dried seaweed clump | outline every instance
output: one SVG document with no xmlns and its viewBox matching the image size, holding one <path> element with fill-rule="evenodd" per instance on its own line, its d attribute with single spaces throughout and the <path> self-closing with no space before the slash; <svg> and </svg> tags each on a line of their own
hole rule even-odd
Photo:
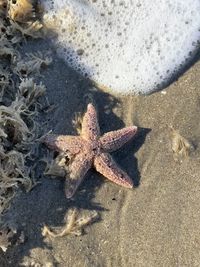
<svg viewBox="0 0 200 267">
<path fill-rule="evenodd" d="M 12 89 L 12 82 L 11 75 L 8 71 L 4 70 L 0 65 L 0 101 L 1 103 L 4 95 L 5 95 L 6 91 L 8 92 L 11 86 Z"/>
<path fill-rule="evenodd" d="M 20 32 L 22 36 L 30 36 L 33 38 L 40 38 L 44 36 L 46 32 L 45 27 L 44 29 L 43 24 L 40 19 L 41 9 L 39 4 L 37 0 L 0 0 L 0 14 L 2 18 L 8 17 L 10 26 L 10 30 L 9 28 L 10 33 L 15 33 L 16 35 Z M 18 37 L 18 41 L 20 40 Z"/>
<path fill-rule="evenodd" d="M 8 39 L 8 38 L 5 37 L 5 35 L 0 35 L 0 57 L 5 56 L 3 57 L 7 56 L 11 56 L 9 57 L 14 58 L 17 54 L 18 53 L 14 48 L 12 44 Z"/>
<path fill-rule="evenodd" d="M 0 234 L 0 247 L 4 253 L 8 248 L 8 247 L 14 244 L 19 244 L 24 243 L 25 239 L 24 232 L 22 231 L 18 231 L 18 230 L 14 228 L 9 226 L 10 225 L 4 225 L 1 227 Z M 0 262 L 1 264 L 1 259 Z"/>
<path fill-rule="evenodd" d="M 23 41 L 26 36 L 31 36 L 34 38 L 41 37 L 40 29 L 43 27 L 39 20 L 32 15 L 34 4 L 28 0 L 14 0 L 10 1 L 0 0 L 0 142 L 0 222 L 3 213 L 9 208 L 11 201 L 19 190 L 19 188 L 24 188 L 28 193 L 37 183 L 35 180 L 35 170 L 37 163 L 37 151 L 38 145 L 34 141 L 41 133 L 37 124 L 36 119 L 44 104 L 39 99 L 45 94 L 46 88 L 41 82 L 35 83 L 33 76 L 40 73 L 42 67 L 47 66 L 51 63 L 51 57 L 40 53 L 32 53 L 22 56 L 18 49 L 18 44 Z M 0 252 L 5 252 L 8 246 L 16 244 L 16 242 L 23 242 L 23 236 L 0 225 Z M 42 100 L 47 100 L 44 96 Z M 22 13 L 25 8 L 26 12 Z M 2 260 L 0 256 L 1 265 Z"/>
<path fill-rule="evenodd" d="M 10 200 L 14 197 L 19 184 L 23 185 L 26 191 L 30 191 L 34 184 L 34 182 L 31 178 L 31 171 L 26 162 L 31 160 L 32 149 L 32 142 L 37 133 L 36 129 L 36 125 L 34 121 L 34 117 L 37 113 L 38 98 L 45 93 L 45 87 L 42 85 L 36 85 L 32 79 L 24 79 L 21 83 L 15 99 L 9 106 L 1 105 L 0 108 L 0 136 L 1 140 L 0 153 L 0 214 L 9 207 Z"/>
<path fill-rule="evenodd" d="M 67 153 L 61 153 L 54 159 L 48 155 L 47 157 L 42 159 L 42 160 L 46 165 L 45 172 L 44 170 L 44 175 L 46 175 L 58 177 L 65 177 L 65 176 L 68 171 L 67 166 L 68 166 L 69 156 Z M 50 151 L 49 155 L 51 153 Z"/>
<path fill-rule="evenodd" d="M 38 135 L 38 128 L 35 119 L 41 106 L 39 98 L 44 95 L 46 88 L 42 83 L 36 84 L 31 76 L 40 73 L 41 68 L 50 64 L 51 60 L 50 56 L 42 55 L 39 52 L 34 54 L 27 54 L 23 57 L 17 49 L 17 44 L 23 40 L 23 34 L 30 29 L 31 25 L 35 23 L 39 23 L 37 19 L 27 15 L 27 20 L 22 23 L 18 21 L 20 17 L 23 18 L 23 14 L 17 16 L 17 10 L 14 6 L 16 2 L 19 10 L 25 7 L 30 13 L 32 9 L 30 5 L 35 6 L 31 1 L 6 1 L 0 0 L 0 13 L 6 15 L 0 15 L 0 104 L 0 137 L 1 141 L 0 148 L 0 215 L 9 208 L 10 201 L 15 195 L 20 185 L 28 192 L 35 185 L 34 176 L 34 156 L 37 145 L 32 142 Z M 6 16 L 10 19 L 6 19 Z"/>
<path fill-rule="evenodd" d="M 19 60 L 16 60 L 14 68 L 14 72 L 20 76 L 26 77 L 32 74 L 36 74 L 40 75 L 41 68 L 44 67 L 48 66 L 52 61 L 52 57 L 47 54 L 43 55 L 40 51 L 36 53 L 28 53 L 23 59 L 19 58 Z"/>
<path fill-rule="evenodd" d="M 77 209 L 71 209 L 67 214 L 65 221 L 66 222 L 65 226 L 58 230 L 58 229 L 51 230 L 45 225 L 42 230 L 42 235 L 46 237 L 47 236 L 55 238 L 58 237 L 62 237 L 66 235 L 72 234 L 78 236 L 79 236 L 82 234 L 85 227 L 98 219 L 99 216 L 97 212 L 96 211 L 86 216 L 83 216 L 79 218 L 76 217 L 78 217 L 78 213 Z"/>
<path fill-rule="evenodd" d="M 190 152 L 193 150 L 193 146 L 187 139 L 180 135 L 180 133 L 172 127 L 170 128 L 171 132 L 171 135 L 172 141 L 171 145 L 175 161 L 182 160 L 184 158 L 188 157 Z"/>
<path fill-rule="evenodd" d="M 11 245 L 11 241 L 14 235 L 15 233 L 16 235 L 16 231 L 12 229 L 10 229 L 7 227 L 3 227 L 2 229 L 1 227 L 0 236 L 0 248 L 5 252 L 10 245 Z"/>
</svg>

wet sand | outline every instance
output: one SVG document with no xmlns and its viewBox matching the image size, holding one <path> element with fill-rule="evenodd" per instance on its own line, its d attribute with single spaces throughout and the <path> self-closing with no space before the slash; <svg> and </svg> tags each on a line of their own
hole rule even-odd
<svg viewBox="0 0 200 267">
<path fill-rule="evenodd" d="M 160 91 L 148 96 L 116 97 L 110 95 L 92 87 L 90 83 L 72 70 L 52 52 L 54 60 L 53 64 L 43 71 L 43 81 L 47 88 L 47 93 L 50 103 L 56 104 L 57 108 L 53 112 L 46 115 L 40 115 L 39 122 L 45 133 L 52 129 L 55 133 L 76 134 L 72 123 L 75 113 L 84 112 L 87 104 L 91 99 L 96 105 L 99 115 L 99 120 L 102 133 L 122 127 L 132 125 L 140 127 L 137 136 L 129 143 L 112 155 L 123 169 L 133 178 L 135 186 L 134 190 L 127 190 L 107 181 L 94 171 L 90 171 L 75 196 L 74 200 L 67 200 L 64 195 L 62 179 L 44 177 L 41 173 L 37 172 L 37 177 L 42 182 L 27 194 L 22 192 L 15 198 L 5 219 L 19 229 L 23 230 L 26 238 L 24 243 L 10 248 L 5 252 L 12 266 L 36 266 L 83 267 L 118 267 L 196 266 L 200 266 L 200 214 L 199 210 L 200 192 L 200 159 L 199 138 L 200 128 L 199 120 L 200 112 L 200 61 L 195 64 L 176 81 L 163 91 Z M 66 213 L 71 207 L 75 207 L 84 212 L 95 210 L 100 214 L 100 220 L 86 228 L 86 233 L 79 237 L 71 235 L 60 238 L 51 239 L 42 237 L 40 228 L 45 224 L 51 227 L 63 225 L 63 220 Z M 191 142 L 195 149 L 191 154 L 180 162 L 175 161 L 172 152 L 170 130 L 169 126 L 173 126 L 183 136 Z M 34 48 L 46 49 L 46 42 L 35 41 Z M 42 157 L 45 150 L 43 146 L 38 155 L 38 159 Z"/>
</svg>

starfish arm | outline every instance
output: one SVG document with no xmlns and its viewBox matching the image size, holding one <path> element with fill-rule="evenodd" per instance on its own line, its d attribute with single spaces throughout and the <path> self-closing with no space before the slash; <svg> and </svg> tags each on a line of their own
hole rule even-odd
<svg viewBox="0 0 200 267">
<path fill-rule="evenodd" d="M 126 142 L 127 142 L 135 135 L 137 131 L 137 127 L 135 126 L 131 126 L 118 130 L 109 132 L 103 135 L 100 139 L 100 145 L 103 150 L 107 152 L 111 152 L 116 150 L 123 146 Z"/>
<path fill-rule="evenodd" d="M 88 104 L 87 108 L 87 112 L 85 114 L 83 118 L 82 126 L 82 130 L 81 133 L 83 137 L 84 138 L 88 140 L 92 141 L 96 140 L 99 135 L 100 135 L 100 131 L 98 122 L 97 115 L 95 108 L 92 104 Z"/>
<path fill-rule="evenodd" d="M 132 188 L 133 187 L 133 183 L 128 174 L 119 168 L 112 158 L 108 153 L 101 153 L 101 154 L 95 157 L 94 164 L 95 169 L 104 176 L 113 182 L 117 184 L 128 188 Z"/>
<path fill-rule="evenodd" d="M 76 154 L 80 152 L 84 145 L 84 141 L 81 137 L 77 136 L 59 135 L 52 134 L 48 134 L 43 137 L 39 140 L 43 143 L 49 148 L 58 152 L 66 152 L 68 151 L 73 154 Z"/>
<path fill-rule="evenodd" d="M 81 183 L 84 178 L 84 177 L 87 172 L 92 166 L 92 157 L 90 156 L 88 156 L 84 153 L 80 153 L 74 158 L 68 170 L 69 172 L 66 178 L 65 183 L 65 192 L 66 198 L 72 198 L 75 193 L 77 189 Z"/>
</svg>

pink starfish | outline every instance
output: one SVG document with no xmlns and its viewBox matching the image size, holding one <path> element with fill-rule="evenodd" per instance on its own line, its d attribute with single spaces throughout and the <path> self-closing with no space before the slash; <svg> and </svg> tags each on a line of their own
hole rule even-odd
<svg viewBox="0 0 200 267">
<path fill-rule="evenodd" d="M 61 152 L 68 152 L 74 156 L 71 164 L 69 167 L 69 174 L 66 178 L 65 189 L 66 198 L 70 198 L 73 196 L 88 170 L 93 167 L 100 173 L 113 182 L 119 185 L 129 188 L 133 188 L 133 183 L 128 174 L 119 168 L 112 158 L 109 153 L 118 149 L 131 139 L 137 131 L 137 126 L 132 126 L 106 133 L 102 136 L 100 136 L 100 132 L 96 110 L 92 104 L 88 104 L 87 111 L 83 117 L 82 128 L 80 136 L 58 135 L 48 134 L 40 140 L 47 145 L 51 149 Z"/>
</svg>

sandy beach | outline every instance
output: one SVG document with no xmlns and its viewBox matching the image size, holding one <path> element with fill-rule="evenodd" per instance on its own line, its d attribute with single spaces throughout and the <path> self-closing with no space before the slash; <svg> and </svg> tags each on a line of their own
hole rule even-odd
<svg viewBox="0 0 200 267">
<path fill-rule="evenodd" d="M 198 61 L 192 65 L 175 81 L 163 90 L 147 96 L 131 96 L 124 97 L 114 96 L 93 87 L 91 83 L 69 68 L 66 63 L 57 57 L 53 48 L 47 41 L 35 40 L 23 45 L 21 49 L 25 52 L 39 50 L 43 52 L 49 49 L 53 59 L 53 63 L 42 71 L 42 81 L 47 89 L 47 96 L 50 103 L 55 105 L 55 110 L 46 114 L 39 114 L 37 120 L 44 133 L 52 129 L 54 133 L 67 134 L 77 134 L 72 122 L 76 113 L 84 114 L 88 101 L 93 101 L 97 107 L 101 131 L 102 133 L 132 125 L 137 125 L 139 129 L 137 136 L 120 150 L 112 154 L 114 158 L 133 180 L 135 185 L 133 190 L 125 189 L 107 181 L 99 174 L 94 171 L 90 171 L 72 200 L 66 200 L 64 193 L 64 179 L 46 177 L 39 169 L 36 174 L 39 183 L 28 194 L 21 190 L 13 200 L 10 208 L 4 217 L 5 221 L 24 232 L 25 239 L 23 243 L 11 246 L 2 257 L 6 258 L 11 266 L 20 266 L 97 267 L 127 267 L 200 266 L 199 246 L 200 242 L 200 214 L 199 210 L 200 190 L 200 160 L 199 139 L 200 127 L 199 121 L 200 111 L 200 65 Z M 72 208 L 77 208 L 81 214 L 88 214 L 93 211 L 97 211 L 100 219 L 85 228 L 85 234 L 80 236 L 69 235 L 57 238 L 42 237 L 41 230 L 44 225 L 54 228 L 63 226 L 65 214 Z M 172 141 L 170 125 L 190 142 L 193 148 L 190 154 L 180 159 L 175 159 L 172 149 Z M 41 145 L 37 156 L 39 161 L 48 150 Z"/>
</svg>

